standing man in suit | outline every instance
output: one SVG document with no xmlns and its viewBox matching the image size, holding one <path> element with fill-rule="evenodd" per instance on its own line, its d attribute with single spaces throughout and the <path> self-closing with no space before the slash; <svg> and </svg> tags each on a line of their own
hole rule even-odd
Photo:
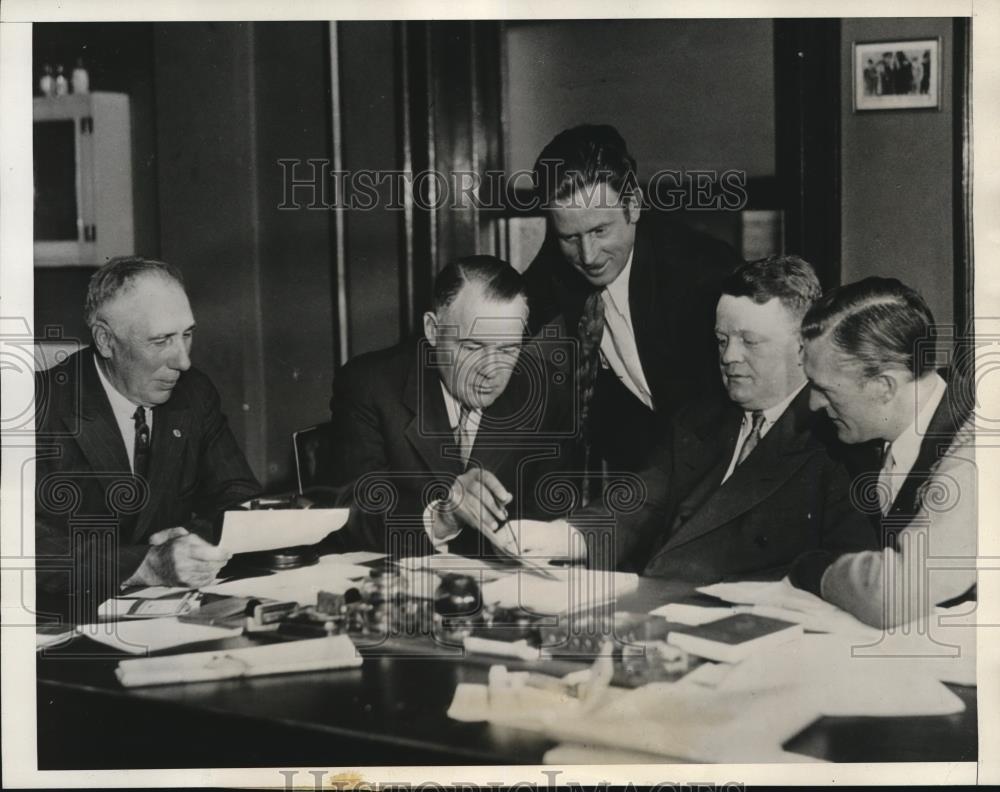
<svg viewBox="0 0 1000 792">
<path fill-rule="evenodd" d="M 569 387 L 569 378 L 551 369 L 551 359 L 569 358 L 537 345 L 525 348 L 528 308 L 522 277 L 509 264 L 490 255 L 464 257 L 447 265 L 436 277 L 432 309 L 424 313 L 424 337 L 352 359 L 335 377 L 332 403 L 333 485 L 340 487 L 353 510 L 347 528 L 332 537 L 341 546 L 364 546 L 394 555 L 422 554 L 436 550 L 479 556 L 496 545 L 512 553 L 538 544 L 540 537 L 514 536 L 507 520 L 527 516 L 552 517 L 537 486 L 546 473 L 561 470 L 561 440 L 558 415 L 569 399 L 557 391 Z"/>
<path fill-rule="evenodd" d="M 36 543 L 39 591 L 69 597 L 73 617 L 92 618 L 98 604 L 126 585 L 202 585 L 212 580 L 229 555 L 212 544 L 224 510 L 258 494 L 260 489 L 221 412 L 218 394 L 206 375 L 191 367 L 190 355 L 195 323 L 179 271 L 168 263 L 135 257 L 113 259 L 90 278 L 85 314 L 94 344 L 36 377 L 38 463 L 36 470 Z"/>
<path fill-rule="evenodd" d="M 610 125 L 584 125 L 560 132 L 542 151 L 534 166 L 535 189 L 548 218 L 548 234 L 542 248 L 526 272 L 534 328 L 562 315 L 568 335 L 580 338 L 581 356 L 578 378 L 581 423 L 589 448 L 589 467 L 597 470 L 602 459 L 612 471 L 639 471 L 647 465 L 650 449 L 680 404 L 719 388 L 712 361 L 711 324 L 719 281 L 742 261 L 726 244 L 677 225 L 641 219 L 642 193 L 637 181 L 636 164 L 620 134 Z"/>
<path fill-rule="evenodd" d="M 590 559 L 592 563 L 702 584 L 728 579 L 781 578 L 799 555 L 814 549 L 858 550 L 874 546 L 874 532 L 868 519 L 852 507 L 849 497 L 850 481 L 823 431 L 823 423 L 812 416 L 801 359 L 800 319 L 822 292 L 812 266 L 795 256 L 780 256 L 742 265 L 723 282 L 715 320 L 719 367 L 728 397 L 697 401 L 682 409 L 673 421 L 668 441 L 657 449 L 658 464 L 642 475 L 646 499 L 638 511 L 618 517 L 614 542 L 616 559 Z"/>
<path fill-rule="evenodd" d="M 970 595 L 975 583 L 977 474 L 974 459 L 973 384 L 955 371 L 935 370 L 933 363 L 935 327 L 931 311 L 918 293 L 896 280 L 872 277 L 832 290 L 804 317 L 805 369 L 812 387 L 811 406 L 830 417 L 842 442 L 873 446 L 880 460 L 856 479 L 854 490 L 859 501 L 878 515 L 883 550 L 845 554 L 814 552 L 799 560 L 791 577 L 794 583 L 827 599 L 872 625 L 889 626 L 927 615 L 933 605 Z M 926 570 L 927 557 L 966 560 L 966 568 Z"/>
</svg>

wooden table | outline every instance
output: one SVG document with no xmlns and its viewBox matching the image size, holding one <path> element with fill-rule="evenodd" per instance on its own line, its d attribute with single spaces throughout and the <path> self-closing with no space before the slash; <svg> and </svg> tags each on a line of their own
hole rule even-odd
<svg viewBox="0 0 1000 792">
<path fill-rule="evenodd" d="M 460 723 L 445 715 L 458 682 L 485 682 L 490 660 L 459 660 L 439 656 L 401 657 L 369 652 L 359 669 L 128 689 L 121 687 L 113 673 L 120 654 L 82 637 L 37 658 L 38 769 L 161 768 L 216 767 L 538 764 L 555 743 L 535 733 L 483 723 Z M 790 751 L 837 762 L 904 761 L 975 761 L 977 757 L 976 688 L 952 687 L 967 705 L 964 713 L 945 717 L 891 718 L 821 718 L 784 745 Z M 619 610 L 645 611 L 667 602 L 699 600 L 689 586 L 642 578 L 639 589 L 617 601 Z M 246 637 L 179 650 L 230 648 L 249 643 Z"/>
</svg>

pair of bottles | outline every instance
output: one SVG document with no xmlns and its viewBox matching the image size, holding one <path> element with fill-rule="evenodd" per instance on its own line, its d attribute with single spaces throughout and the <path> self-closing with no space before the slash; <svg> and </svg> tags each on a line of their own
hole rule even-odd
<svg viewBox="0 0 1000 792">
<path fill-rule="evenodd" d="M 55 97 L 66 96 L 69 92 L 70 84 L 65 77 L 63 64 L 57 64 L 54 71 L 50 64 L 44 64 L 43 73 L 39 83 L 39 87 L 44 97 Z M 72 93 L 77 94 L 89 94 L 89 75 L 81 59 L 77 59 L 77 63 L 71 74 Z"/>
</svg>

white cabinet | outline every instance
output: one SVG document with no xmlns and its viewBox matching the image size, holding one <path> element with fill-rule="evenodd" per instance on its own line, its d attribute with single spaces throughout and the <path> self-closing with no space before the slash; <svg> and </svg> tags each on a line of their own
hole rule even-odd
<svg viewBox="0 0 1000 792">
<path fill-rule="evenodd" d="M 114 256 L 134 254 L 132 194 L 131 129 L 129 98 L 124 94 L 96 92 L 91 94 L 34 99 L 33 115 L 34 229 L 34 262 L 36 266 L 98 266 Z"/>
</svg>

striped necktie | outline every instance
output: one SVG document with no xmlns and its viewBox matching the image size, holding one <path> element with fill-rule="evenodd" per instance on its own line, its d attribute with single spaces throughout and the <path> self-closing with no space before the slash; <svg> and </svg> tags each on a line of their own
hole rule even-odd
<svg viewBox="0 0 1000 792">
<path fill-rule="evenodd" d="M 473 442 L 468 429 L 468 420 L 471 412 L 468 407 L 461 405 L 458 423 L 455 429 L 455 441 L 459 445 L 463 468 L 467 465 L 472 452 Z"/>
<path fill-rule="evenodd" d="M 145 409 L 139 405 L 133 415 L 135 427 L 135 433 L 133 463 L 133 472 L 135 476 L 145 479 L 148 473 L 150 446 L 150 430 L 146 420 Z"/>
<path fill-rule="evenodd" d="M 752 417 L 751 431 L 746 438 L 740 450 L 737 460 L 737 468 L 746 459 L 758 444 L 761 438 L 761 432 L 765 418 L 763 411 L 756 410 L 751 413 Z"/>
</svg>

